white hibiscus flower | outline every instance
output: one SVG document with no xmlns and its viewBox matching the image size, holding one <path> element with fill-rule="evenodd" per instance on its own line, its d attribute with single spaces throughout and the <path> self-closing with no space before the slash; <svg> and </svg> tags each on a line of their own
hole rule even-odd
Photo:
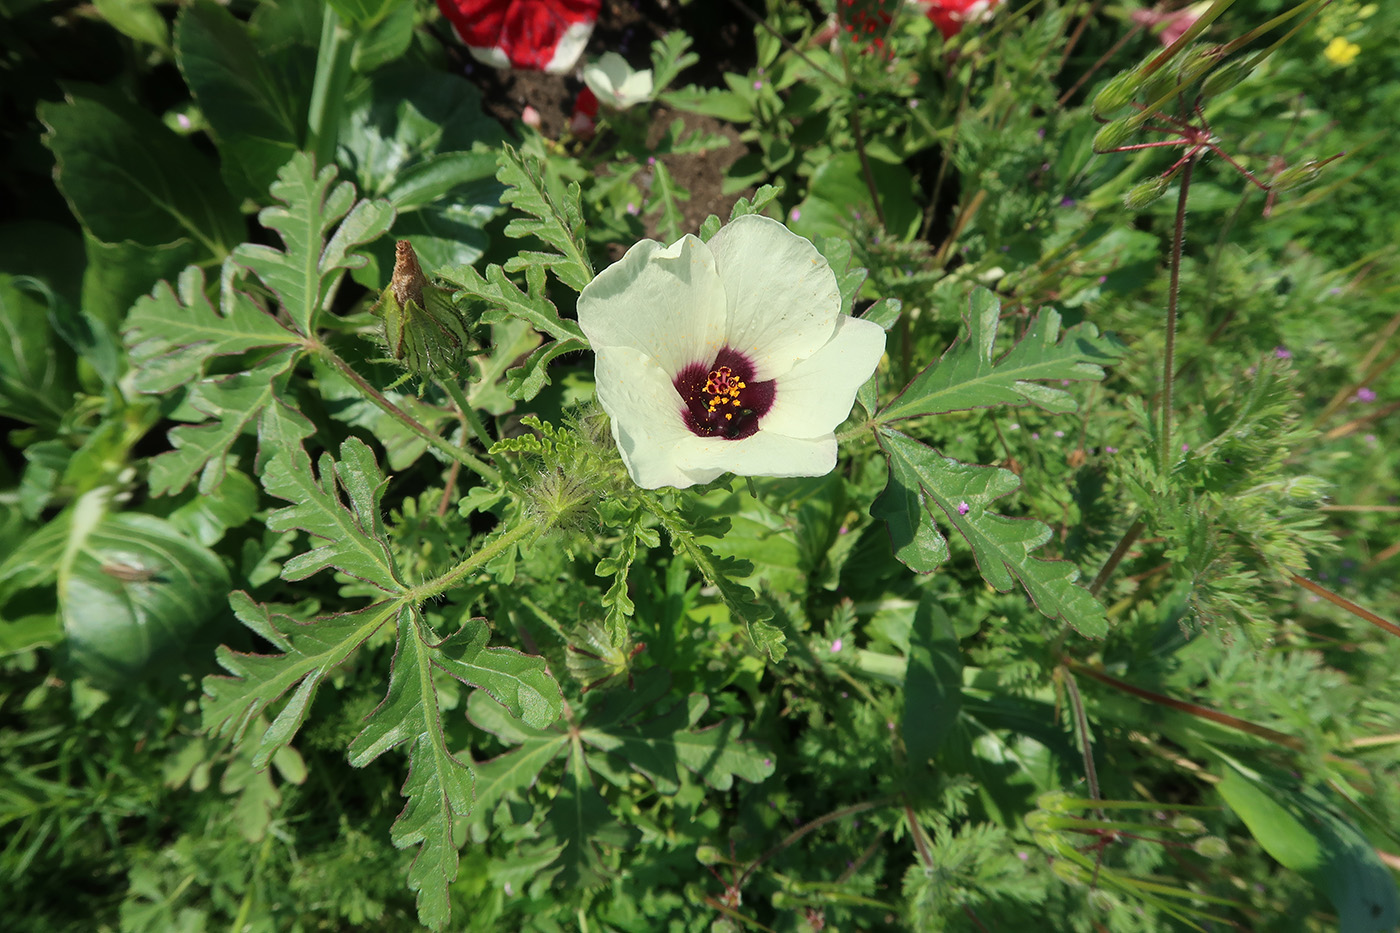
<svg viewBox="0 0 1400 933">
<path fill-rule="evenodd" d="M 706 244 L 690 234 L 670 246 L 644 239 L 584 288 L 578 303 L 578 321 L 595 349 L 597 396 L 612 420 L 613 434 L 632 479 L 643 488 L 684 487 L 711 481 L 726 472 L 757 476 L 819 476 L 834 468 L 838 449 L 833 431 L 849 415 L 857 389 L 870 377 L 884 352 L 885 334 L 875 323 L 843 315 L 835 274 L 813 245 L 770 218 L 746 214 L 725 227 Z"/>
</svg>

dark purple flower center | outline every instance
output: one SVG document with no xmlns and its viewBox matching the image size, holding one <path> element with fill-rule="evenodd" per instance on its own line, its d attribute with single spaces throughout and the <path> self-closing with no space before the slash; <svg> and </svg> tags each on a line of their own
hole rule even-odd
<svg viewBox="0 0 1400 933">
<path fill-rule="evenodd" d="M 760 418 L 771 408 L 775 394 L 775 382 L 771 380 L 763 382 L 756 381 L 754 366 L 744 355 L 726 346 L 717 355 L 713 364 L 692 363 L 683 368 L 672 381 L 685 406 L 681 413 L 688 428 L 697 436 L 736 439 L 746 438 L 757 432 Z"/>
</svg>

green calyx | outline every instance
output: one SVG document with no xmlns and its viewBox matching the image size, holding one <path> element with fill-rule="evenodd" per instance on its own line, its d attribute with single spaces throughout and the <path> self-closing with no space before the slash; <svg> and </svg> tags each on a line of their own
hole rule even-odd
<svg viewBox="0 0 1400 933">
<path fill-rule="evenodd" d="M 405 239 L 397 242 L 394 272 L 389 285 L 384 291 L 375 312 L 383 321 L 385 342 L 392 358 L 410 374 L 425 377 L 438 373 L 445 375 L 459 375 L 466 358 L 482 348 L 471 321 L 453 304 L 448 291 L 432 284 L 424 274 L 412 247 Z"/>
</svg>

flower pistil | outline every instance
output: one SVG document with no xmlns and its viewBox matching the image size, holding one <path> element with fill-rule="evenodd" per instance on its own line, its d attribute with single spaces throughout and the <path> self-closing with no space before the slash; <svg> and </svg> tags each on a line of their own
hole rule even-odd
<svg viewBox="0 0 1400 933">
<path fill-rule="evenodd" d="M 754 378 L 754 366 L 745 356 L 727 346 L 717 354 L 714 364 L 693 363 L 684 367 L 672 383 L 686 405 L 681 414 L 686 425 L 692 433 L 700 437 L 719 437 L 735 440 L 751 436 L 758 430 L 759 420 L 771 407 L 775 392 L 774 381 L 757 382 Z"/>
</svg>

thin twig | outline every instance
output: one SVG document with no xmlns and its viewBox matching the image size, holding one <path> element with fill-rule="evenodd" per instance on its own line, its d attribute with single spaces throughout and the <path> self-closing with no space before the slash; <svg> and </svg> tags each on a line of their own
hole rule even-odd
<svg viewBox="0 0 1400 933">
<path fill-rule="evenodd" d="M 1396 636 L 1400 636 L 1400 625 L 1395 624 L 1318 584 L 1294 573 L 1291 578 L 1294 583 L 1358 617 Z"/>
</svg>

